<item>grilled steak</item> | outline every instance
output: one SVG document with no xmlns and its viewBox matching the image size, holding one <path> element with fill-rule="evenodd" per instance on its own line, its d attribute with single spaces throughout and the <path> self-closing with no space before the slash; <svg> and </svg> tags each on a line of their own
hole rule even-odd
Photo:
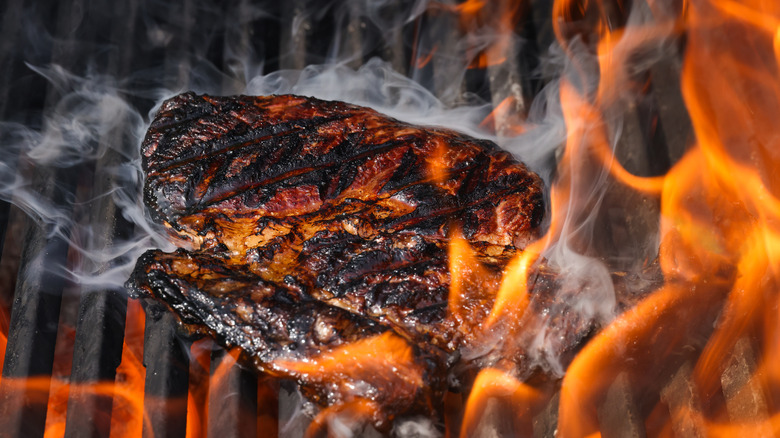
<svg viewBox="0 0 780 438">
<path fill-rule="evenodd" d="M 239 346 L 258 369 L 298 379 L 311 399 L 327 405 L 367 398 L 379 408 L 378 420 L 424 406 L 430 407 L 435 394 L 443 389 L 445 359 L 469 337 L 468 331 L 448 314 L 447 300 L 449 292 L 448 242 L 455 231 L 462 234 L 483 266 L 497 278 L 510 257 L 535 237 L 543 211 L 540 179 L 492 143 L 440 128 L 421 128 L 389 118 L 368 108 L 298 96 L 216 97 L 186 93 L 164 102 L 142 145 L 146 203 L 156 218 L 192 248 L 169 254 L 151 250 L 140 259 L 128 285 L 139 295 L 159 301 L 175 312 L 190 331 L 210 334 L 230 346 Z M 333 356 L 355 348 L 387 348 L 386 343 L 398 350 L 382 360 L 364 359 L 371 371 L 343 369 L 334 381 L 303 365 L 321 360 L 333 364 Z M 474 307 L 490 308 L 490 303 L 475 303 Z"/>
<path fill-rule="evenodd" d="M 430 390 L 443 388 L 442 358 L 433 352 L 409 343 L 388 327 L 362 316 L 312 298 L 295 285 L 269 283 L 238 270 L 228 268 L 219 258 L 201 253 L 194 253 L 180 249 L 170 254 L 151 250 L 141 257 L 133 277 L 137 287 L 149 292 L 177 314 L 182 324 L 189 332 L 214 335 L 226 345 L 239 347 L 248 361 L 269 373 L 299 379 L 308 398 L 321 404 L 349 403 L 362 398 L 369 392 L 385 412 L 402 412 L 411 409 L 418 412 L 432 412 Z M 334 362 L 339 355 L 349 355 L 350 359 L 340 364 Z M 382 352 L 381 360 L 372 359 L 376 349 Z M 380 424 L 384 419 L 380 416 L 375 421 Z M 364 384 L 355 386 L 357 380 Z M 318 368 L 316 373 L 309 368 Z"/>
</svg>

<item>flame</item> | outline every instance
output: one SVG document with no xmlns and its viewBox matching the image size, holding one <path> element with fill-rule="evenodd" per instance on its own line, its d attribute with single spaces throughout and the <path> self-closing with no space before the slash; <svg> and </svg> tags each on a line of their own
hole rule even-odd
<svg viewBox="0 0 780 438">
<path fill-rule="evenodd" d="M 486 322 L 489 325 L 493 325 L 507 313 L 511 313 L 516 318 L 520 318 L 528 305 L 527 279 L 528 279 L 530 267 L 536 260 L 540 253 L 540 246 L 542 246 L 544 241 L 538 241 L 531 245 L 514 257 L 507 267 L 499 290 L 496 297 L 495 303 Z"/>
<path fill-rule="evenodd" d="M 415 361 L 412 347 L 402 338 L 390 331 L 378 335 L 343 345 L 299 361 L 285 360 L 274 361 L 272 366 L 275 370 L 309 382 L 320 382 L 339 387 L 333 394 L 341 394 L 340 400 L 329 400 L 331 406 L 321 413 L 307 432 L 307 436 L 315 436 L 319 430 L 325 428 L 334 415 L 343 416 L 351 422 L 363 422 L 370 421 L 381 425 L 383 421 L 381 410 L 382 403 L 412 403 L 418 390 L 424 384 L 422 367 Z M 378 396 L 379 400 L 366 400 L 365 393 L 380 390 Z M 392 391 L 382 391 L 382 388 L 392 388 Z M 367 390 L 367 386 L 375 388 Z"/>
<path fill-rule="evenodd" d="M 425 54 L 421 54 L 415 57 L 416 61 L 415 62 L 415 67 L 420 70 L 430 63 L 436 53 L 438 49 L 438 46 L 435 46 Z"/>
<path fill-rule="evenodd" d="M 0 351 L 5 352 L 7 344 L 9 325 L 10 317 L 9 313 L 10 313 L 9 309 L 4 305 L 0 305 Z M 5 354 L 0 354 L 0 371 L 2 371 L 4 363 Z M 0 372 L 0 384 L 2 381 L 2 375 Z"/>
<path fill-rule="evenodd" d="M 466 292 L 466 283 L 470 276 L 472 267 L 478 270 L 479 266 L 474 253 L 460 232 L 457 230 L 452 233 L 450 238 L 449 251 L 449 262 L 451 279 L 450 292 L 450 296 L 448 302 L 450 312 L 457 318 L 462 319 L 465 315 L 464 303 L 466 303 L 469 297 L 464 295 Z"/>
<path fill-rule="evenodd" d="M 278 360 L 273 362 L 273 368 L 280 371 L 307 379 L 339 381 L 339 376 L 350 376 L 357 379 L 363 377 L 367 378 L 377 373 L 386 373 L 389 369 L 414 389 L 423 384 L 421 370 L 414 365 L 412 347 L 402 338 L 389 331 L 388 332 L 338 347 L 332 350 L 324 352 L 315 357 L 300 361 Z"/>
<path fill-rule="evenodd" d="M 465 16 L 474 16 L 482 10 L 485 6 L 485 2 L 481 0 L 468 0 L 458 5 L 454 9 Z"/>
<path fill-rule="evenodd" d="M 777 389 L 776 372 L 777 317 L 778 216 L 777 179 L 771 176 L 778 165 L 775 123 L 771 116 L 780 109 L 777 63 L 777 6 L 766 2 L 742 2 L 718 1 L 693 3 L 688 10 L 686 25 L 689 37 L 682 87 L 698 143 L 662 180 L 652 182 L 650 193 L 661 187 L 662 240 L 659 257 L 667 284 L 610 324 L 575 357 L 561 385 L 559 436 L 583 436 L 600 431 L 596 410 L 617 374 L 631 373 L 634 394 L 653 389 L 637 373 L 656 373 L 664 366 L 648 352 L 663 358 L 682 353 L 690 327 L 717 320 L 716 329 L 711 333 L 696 360 L 693 378 L 698 399 L 707 401 L 705 406 L 688 412 L 714 436 L 767 436 L 778 431 L 776 408 L 766 394 Z M 752 419 L 735 412 L 733 405 L 740 392 L 761 400 Z M 736 344 L 753 345 L 753 339 L 764 340 L 763 351 L 742 350 L 736 357 L 745 363 L 728 364 Z M 727 382 L 728 367 L 736 367 L 748 377 Z M 710 42 L 725 31 L 735 39 L 713 48 Z M 725 405 L 712 395 L 723 390 Z M 762 362 L 752 369 L 749 362 L 755 357 Z M 644 186 L 628 183 L 633 189 L 642 190 Z M 615 99 L 600 93 L 601 100 Z"/>
<path fill-rule="evenodd" d="M 523 114 L 518 110 L 523 106 L 515 96 L 509 96 L 503 99 L 481 123 L 480 127 L 490 132 L 495 132 L 505 136 L 519 136 L 527 130 Z"/>
<path fill-rule="evenodd" d="M 467 0 L 454 5 L 446 2 L 432 2 L 428 7 L 432 12 L 445 11 L 457 18 L 459 27 L 465 38 L 464 52 L 469 63 L 468 68 L 483 69 L 505 63 L 513 50 L 513 43 L 518 24 L 523 16 L 523 2 L 514 0 L 499 0 L 495 1 L 473 0 Z M 423 57 L 426 62 L 421 65 L 424 66 L 430 59 Z M 417 60 L 418 66 L 420 57 L 412 57 Z"/>
<path fill-rule="evenodd" d="M 448 256 L 451 279 L 448 312 L 472 344 L 495 346 L 503 358 L 527 358 L 516 351 L 528 352 L 527 340 L 541 326 L 533 317 L 533 271 L 565 251 L 585 257 L 610 259 L 592 248 L 599 208 L 612 184 L 660 204 L 657 262 L 664 282 L 616 314 L 600 319 L 594 333 L 568 363 L 561 379 L 557 437 L 573 437 L 606 435 L 600 412 L 613 391 L 629 393 L 661 436 L 672 434 L 680 418 L 689 419 L 706 436 L 767 436 L 780 434 L 780 293 L 780 142 L 775 119 L 780 112 L 780 2 L 761 0 L 693 0 L 667 12 L 658 1 L 555 0 L 552 25 L 570 68 L 561 79 L 559 97 L 567 135 L 550 192 L 550 220 L 542 237 L 514 255 L 499 275 L 490 270 L 453 224 Z M 681 88 L 696 141 L 665 175 L 636 175 L 621 163 L 615 150 L 619 134 L 614 122 L 635 103 L 636 96 L 647 93 L 652 81 L 638 73 L 633 57 L 642 51 L 662 47 L 681 34 L 686 42 Z M 51 376 L 2 383 L 31 393 L 35 403 L 48 403 L 46 438 L 64 435 L 68 394 L 82 391 L 113 398 L 111 437 L 142 436 L 144 420 L 143 314 L 137 302 L 130 301 L 122 359 L 115 381 L 81 385 L 68 383 L 69 360 Z M 387 379 L 408 389 L 392 395 L 403 402 L 425 383 L 422 370 L 415 364 L 413 347 L 401 336 L 388 332 L 298 361 L 276 361 L 274 370 L 303 379 L 345 385 L 350 381 Z M 429 9 L 453 15 L 465 35 L 464 54 L 472 69 L 503 65 L 513 54 L 514 35 L 524 11 L 522 1 L 465 0 L 456 5 L 431 2 Z M 487 358 L 470 386 L 460 436 L 475 434 L 492 398 L 500 400 L 516 413 L 518 429 L 530 428 L 529 420 L 550 398 L 545 385 L 520 372 L 521 364 Z M 211 375 L 209 348 L 196 343 L 192 350 L 187 437 L 203 436 L 208 426 L 207 393 L 218 387 L 239 356 L 233 349 Z M 355 421 L 376 416 L 382 405 L 355 392 L 319 414 L 308 433 L 311 437 L 324 431 L 333 417 Z M 524 122 L 515 97 L 507 97 L 481 124 L 516 137 L 534 128 Z M 670 376 L 687 363 L 691 364 L 690 405 L 671 407 L 658 400 Z M 428 170 L 432 181 L 445 188 L 449 179 L 447 147 L 432 144 Z M 440 53 L 437 46 L 411 58 L 416 68 L 423 68 Z M 632 22 L 628 10 L 642 5 L 649 9 L 642 22 Z M 7 328 L 0 324 L 0 348 L 6 345 Z M 485 29 L 495 31 L 485 43 Z M 63 331 L 63 347 L 71 333 Z"/>
<path fill-rule="evenodd" d="M 444 142 L 436 138 L 434 147 L 431 153 L 431 158 L 429 159 L 427 164 L 428 168 L 428 172 L 434 182 L 439 185 L 443 185 L 449 177 L 449 173 L 446 156 L 448 148 Z"/>
<path fill-rule="evenodd" d="M 489 308 L 498 284 L 497 275 L 493 274 L 480 262 L 475 251 L 471 247 L 457 227 L 451 232 L 448 257 L 451 282 L 448 303 L 450 315 L 458 322 L 463 332 L 470 333 L 480 328 L 485 316 L 485 309 Z"/>
<path fill-rule="evenodd" d="M 226 373 L 235 362 L 236 353 L 229 354 L 220 364 L 214 374 L 213 386 L 209 378 L 211 366 L 211 352 L 213 348 L 213 342 L 209 339 L 201 339 L 193 343 L 190 348 L 189 392 L 187 401 L 186 438 L 194 438 L 206 435 L 208 423 L 208 394 L 213 388 L 222 384 Z"/>
<path fill-rule="evenodd" d="M 114 396 L 111 423 L 111 438 L 138 436 L 142 435 L 143 425 L 146 418 L 143 402 L 144 386 L 146 374 L 143 364 L 143 345 L 145 321 L 145 315 L 139 301 L 129 300 L 127 310 L 127 319 L 125 329 L 125 336 L 121 362 L 117 368 L 115 382 L 117 391 Z"/>
<path fill-rule="evenodd" d="M 69 397 L 73 394 L 84 394 L 112 400 L 110 424 L 110 438 L 138 437 L 143 435 L 144 425 L 149 419 L 145 404 L 145 385 L 146 371 L 143 361 L 145 314 L 138 300 L 130 300 L 128 304 L 122 357 L 114 381 L 103 381 L 84 384 L 69 382 L 70 362 L 72 355 L 73 330 L 62 327 L 55 361 L 56 365 L 52 377 L 45 376 L 21 379 L 8 379 L 3 383 L 9 386 L 11 391 L 23 391 L 29 395 L 31 404 L 47 405 L 45 438 L 53 438 L 65 436 Z M 191 350 L 189 393 L 187 399 L 187 413 L 186 436 L 192 438 L 206 436 L 208 420 L 208 391 L 217 390 L 225 383 L 225 377 L 238 361 L 239 349 L 231 349 L 212 373 L 210 372 L 213 343 L 210 339 L 203 339 L 193 343 Z M 270 399 L 275 399 L 275 393 L 262 384 L 258 393 L 258 405 L 264 407 Z M 269 419 L 260 417 L 257 422 L 265 427 L 271 424 Z"/>
<path fill-rule="evenodd" d="M 140 436 L 144 419 L 143 396 L 145 370 L 140 359 L 140 352 L 143 346 L 143 313 L 138 302 L 130 302 L 128 306 L 128 319 L 122 361 L 117 370 L 115 382 L 75 383 L 69 382 L 69 377 L 73 350 L 74 330 L 63 325 L 59 330 L 52 376 L 44 376 L 21 379 L 15 378 L 5 378 L 3 384 L 8 386 L 10 391 L 20 391 L 27 394 L 32 405 L 38 404 L 47 406 L 45 438 L 63 437 L 65 433 L 69 395 L 74 394 L 89 394 L 100 398 L 113 399 L 111 419 L 111 437 L 129 437 Z"/>
<path fill-rule="evenodd" d="M 600 412 L 610 391 L 626 391 L 641 404 L 660 392 L 670 370 L 687 360 L 694 361 L 690 382 L 696 405 L 675 408 L 655 427 L 666 436 L 675 428 L 673 422 L 686 418 L 701 426 L 701 434 L 716 436 L 771 436 L 780 430 L 780 415 L 775 401 L 780 387 L 780 327 L 778 286 L 780 258 L 780 180 L 775 176 L 780 160 L 774 117 L 780 110 L 780 6 L 776 2 L 712 0 L 682 4 L 676 16 L 662 15 L 652 2 L 650 8 L 657 19 L 651 24 L 620 23 L 604 2 L 555 1 L 553 22 L 558 39 L 574 63 L 573 75 L 561 82 L 560 98 L 567 129 L 566 144 L 551 191 L 551 222 L 544 236 L 516 255 L 507 267 L 492 310 L 481 328 L 509 321 L 525 322 L 505 333 L 515 336 L 523 332 L 531 294 L 529 279 L 536 264 L 543 263 L 547 253 L 557 247 L 579 248 L 593 207 L 587 193 L 609 181 L 661 202 L 659 262 L 665 283 L 603 327 L 572 360 L 561 383 L 558 437 L 601 436 Z M 611 117 L 638 93 L 646 92 L 646 83 L 632 76 L 630 58 L 638 51 L 684 31 L 688 38 L 681 87 L 697 142 L 667 174 L 649 177 L 632 174 L 617 160 L 610 131 Z M 473 384 L 462 431 L 464 437 L 474 431 L 491 392 L 533 394 L 534 387 L 517 380 L 512 370 L 485 368 Z M 455 237 L 451 244 L 451 314 L 461 315 L 462 288 L 476 262 L 467 257 L 463 242 Z M 570 42 L 576 33 L 594 40 L 600 73 L 595 88 L 588 90 L 588 67 L 580 63 Z M 528 415 L 533 396 L 519 397 L 515 409 L 518 415 Z M 660 404 L 653 408 L 653 418 L 664 418 L 660 412 L 670 408 Z M 588 28 L 569 25 L 584 20 L 593 24 Z M 495 123 L 497 111 L 485 123 Z"/>
<path fill-rule="evenodd" d="M 498 399 L 506 399 L 514 412 L 518 415 L 515 421 L 523 421 L 530 424 L 529 415 L 531 408 L 539 402 L 541 394 L 538 390 L 520 382 L 510 375 L 502 371 L 492 368 L 487 368 L 480 371 L 473 385 L 465 410 L 464 419 L 460 434 L 461 438 L 474 436 L 480 421 L 488 407 L 491 400 Z"/>
</svg>

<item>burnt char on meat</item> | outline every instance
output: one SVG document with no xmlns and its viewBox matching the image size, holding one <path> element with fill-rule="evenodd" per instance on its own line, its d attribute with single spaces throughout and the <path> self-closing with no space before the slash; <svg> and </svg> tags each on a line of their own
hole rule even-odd
<svg viewBox="0 0 780 438">
<path fill-rule="evenodd" d="M 465 238 L 481 262 L 499 272 L 513 254 L 535 237 L 543 213 L 541 179 L 494 144 L 440 128 L 423 128 L 398 121 L 364 107 L 297 96 L 215 97 L 185 93 L 163 103 L 142 145 L 146 203 L 154 217 L 193 248 L 168 254 L 150 250 L 140 259 L 128 285 L 138 295 L 164 303 L 190 331 L 210 334 L 229 346 L 238 346 L 260 370 L 297 378 L 310 398 L 324 405 L 364 398 L 376 404 L 387 418 L 428 405 L 444 384 L 443 366 L 446 355 L 455 352 L 469 334 L 448 315 L 447 301 L 449 290 L 448 241 L 455 230 Z M 363 345 L 371 350 L 379 341 L 396 346 L 402 352 L 389 354 L 385 364 L 366 365 L 371 371 L 343 371 L 335 384 L 321 375 L 296 364 L 321 360 L 331 363 L 339 351 Z M 383 368 L 396 368 L 396 376 L 391 378 Z M 366 385 L 372 389 L 356 395 L 353 391 Z"/>
<path fill-rule="evenodd" d="M 362 316 L 312 298 L 295 285 L 270 283 L 228 267 L 214 256 L 180 249 L 171 254 L 152 249 L 142 256 L 133 275 L 137 287 L 145 290 L 175 313 L 188 332 L 211 335 L 226 345 L 240 348 L 245 360 L 271 374 L 298 379 L 308 399 L 323 405 L 352 402 L 365 397 L 367 392 L 374 394 L 372 399 L 388 413 L 410 411 L 432 413 L 430 389 L 443 388 L 442 358 L 434 352 L 410 344 L 387 326 Z M 347 351 L 352 346 L 372 343 L 395 347 L 394 353 L 383 352 L 382 361 L 371 361 L 371 352 Z M 361 365 L 350 361 L 334 366 L 328 366 L 328 354 L 340 351 L 355 360 L 362 358 Z M 402 378 L 398 378 L 386 366 L 394 366 Z M 321 367 L 323 371 L 312 374 L 309 367 Z M 380 425 L 385 419 L 380 416 L 375 420 Z"/>
</svg>

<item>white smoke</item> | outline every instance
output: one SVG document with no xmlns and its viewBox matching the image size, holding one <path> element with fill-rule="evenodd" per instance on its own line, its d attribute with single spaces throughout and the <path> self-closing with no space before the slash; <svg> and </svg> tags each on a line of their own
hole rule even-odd
<svg viewBox="0 0 780 438">
<path fill-rule="evenodd" d="M 10 121 L 0 123 L 3 145 L 0 155 L 0 199 L 11 202 L 52 235 L 66 239 L 77 256 L 65 275 L 84 290 L 122 289 L 138 256 L 151 247 L 170 251 L 175 246 L 162 228 L 150 221 L 141 199 L 142 177 L 139 148 L 148 125 L 162 101 L 186 90 L 215 94 L 299 94 L 369 106 L 398 119 L 417 124 L 441 126 L 495 141 L 541 175 L 549 188 L 556 177 L 556 155 L 566 140 L 566 127 L 560 102 L 560 78 L 570 81 L 586 96 L 592 95 L 599 85 L 598 55 L 578 38 L 569 42 L 566 52 L 557 45 L 543 55 L 543 71 L 555 71 L 530 105 L 521 136 L 499 137 L 480 126 L 494 104 L 462 92 L 461 84 L 470 60 L 463 58 L 449 65 L 461 66 L 454 76 L 434 77 L 443 86 L 432 87 L 421 84 L 418 68 L 400 72 L 398 62 L 344 49 L 346 14 L 356 12 L 387 36 L 386 45 L 426 11 L 431 2 L 420 0 L 408 3 L 400 13 L 388 13 L 394 2 L 359 0 L 351 2 L 331 2 L 319 9 L 312 7 L 293 19 L 290 38 L 302 35 L 329 10 L 340 11 L 325 63 L 262 73 L 289 53 L 265 58 L 268 48 L 251 41 L 241 42 L 238 28 L 259 19 L 282 19 L 273 12 L 241 1 L 241 6 L 213 19 L 225 21 L 186 44 L 179 41 L 182 32 L 193 24 L 177 20 L 178 12 L 149 1 L 149 11 L 141 10 L 139 37 L 153 50 L 185 52 L 168 58 L 169 65 L 139 66 L 118 77 L 96 68 L 91 60 L 69 68 L 47 61 L 52 55 L 43 48 L 54 39 L 30 17 L 20 45 L 28 48 L 27 69 L 45 78 L 55 97 L 48 105 L 42 123 L 33 125 Z M 608 266 L 598 257 L 583 250 L 581 242 L 590 242 L 599 225 L 597 213 L 604 200 L 607 176 L 604 171 L 574 185 L 560 240 L 542 255 L 561 272 L 567 311 L 603 324 L 614 317 L 616 301 Z M 648 68 L 663 54 L 672 28 L 642 27 L 653 19 L 646 11 L 635 12 L 629 19 L 637 31 L 616 52 L 627 69 L 615 78 L 613 101 L 631 100 L 633 90 L 626 85 L 633 74 Z M 111 180 L 103 192 L 85 195 L 71 191 L 60 202 L 39 191 L 33 177 L 39 169 L 79 172 L 97 163 L 102 168 L 99 177 Z M 565 368 L 551 342 L 560 333 L 543 325 L 531 340 L 528 358 L 559 376 Z M 89 217 L 90 206 L 109 198 L 123 219 L 131 225 L 130 236 L 102 239 L 102 228 L 112 226 L 102 218 Z M 224 66 L 218 68 L 204 56 L 214 34 L 225 34 Z M 397 424 L 397 436 L 435 436 L 435 427 L 423 421 Z M 466 44 L 487 47 L 497 36 L 486 32 L 452 45 L 461 52 Z M 606 126 L 613 148 L 618 142 L 622 131 L 619 113 Z M 191 7 L 216 14 L 222 13 L 206 1 Z M 649 55 L 630 62 L 638 52 Z"/>
</svg>

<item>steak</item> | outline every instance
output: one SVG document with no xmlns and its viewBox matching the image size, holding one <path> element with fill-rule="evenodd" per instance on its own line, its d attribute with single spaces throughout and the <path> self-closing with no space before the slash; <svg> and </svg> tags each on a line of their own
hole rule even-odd
<svg viewBox="0 0 780 438">
<path fill-rule="evenodd" d="M 466 241 L 479 262 L 491 275 L 480 287 L 497 291 L 500 274 L 511 257 L 536 237 L 543 212 L 541 179 L 493 143 L 437 127 L 419 127 L 390 118 L 366 107 L 299 96 L 218 97 L 185 93 L 163 103 L 143 142 L 144 200 L 154 219 L 165 225 L 184 248 L 169 254 L 154 249 L 141 256 L 127 286 L 138 296 L 174 311 L 186 330 L 215 337 L 227 346 L 239 346 L 246 361 L 265 372 L 297 379 L 309 399 L 323 406 L 368 401 L 374 408 L 375 424 L 407 412 L 433 412 L 438 395 L 446 388 L 446 368 L 472 333 L 447 311 L 450 282 L 448 244 L 456 233 Z M 466 308 L 491 309 L 491 293 L 474 294 L 476 302 L 463 304 Z M 349 366 L 339 365 L 338 357 L 346 358 Z"/>
</svg>

